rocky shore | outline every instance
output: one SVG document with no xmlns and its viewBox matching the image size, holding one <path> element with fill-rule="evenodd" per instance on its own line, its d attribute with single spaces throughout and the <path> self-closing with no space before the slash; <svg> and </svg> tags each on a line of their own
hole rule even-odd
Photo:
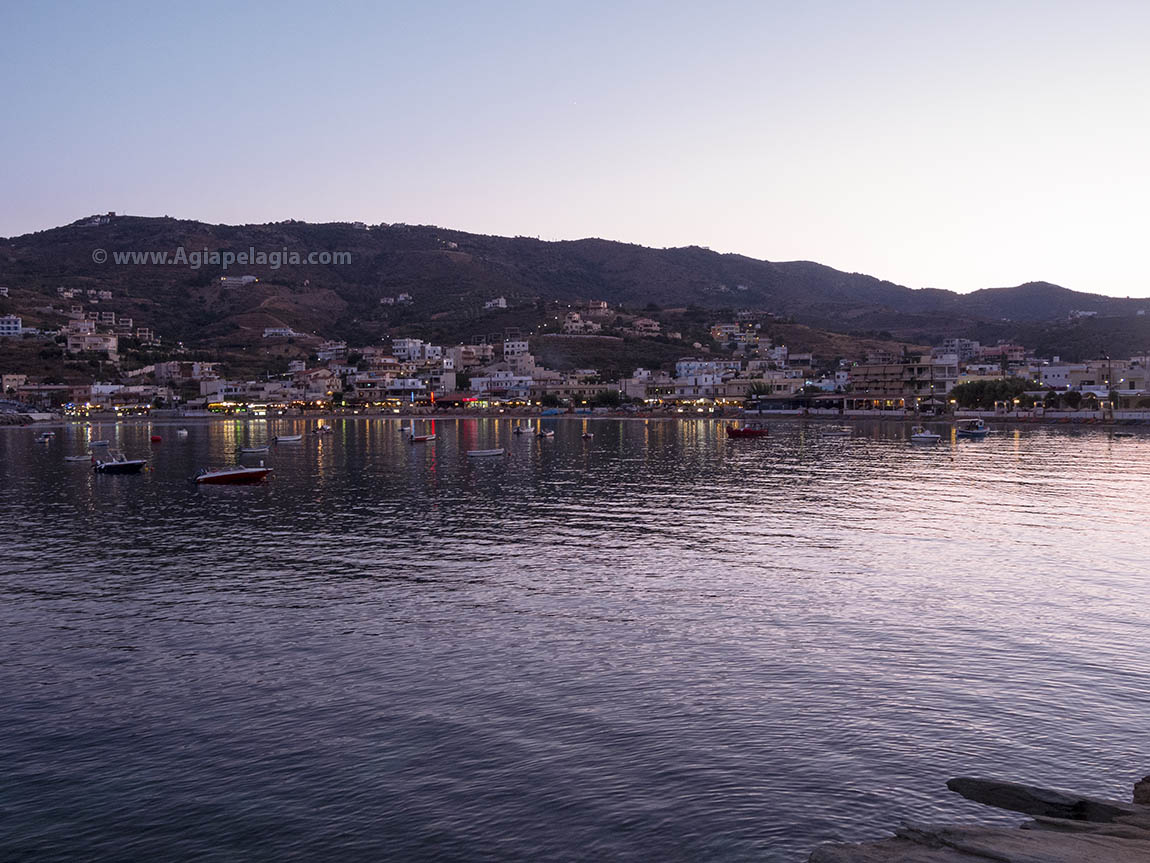
<svg viewBox="0 0 1150 863">
<path fill-rule="evenodd" d="M 1131 803 L 1078 795 L 1074 793 L 1001 781 L 965 777 L 951 778 L 946 787 L 968 799 L 998 808 L 1030 815 L 1033 819 L 1016 828 L 991 826 L 945 825 L 906 823 L 891 838 L 861 843 L 820 845 L 809 857 L 810 863 L 975 863 L 992 860 L 1001 863 L 1148 863 L 1150 859 L 1150 775 L 1135 785 Z"/>
</svg>

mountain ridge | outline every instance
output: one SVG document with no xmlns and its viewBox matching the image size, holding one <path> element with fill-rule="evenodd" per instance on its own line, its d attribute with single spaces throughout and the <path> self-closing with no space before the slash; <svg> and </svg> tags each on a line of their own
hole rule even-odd
<svg viewBox="0 0 1150 863">
<path fill-rule="evenodd" d="M 406 329 L 427 329 L 428 322 L 457 322 L 459 331 L 484 319 L 483 301 L 502 295 L 519 308 L 540 301 L 567 303 L 595 298 L 632 309 L 650 308 L 757 309 L 810 326 L 838 332 L 881 332 L 908 340 L 932 340 L 984 331 L 1007 322 L 1055 324 L 1078 311 L 1118 317 L 1134 316 L 1150 302 L 1077 291 L 1040 281 L 960 293 L 934 288 L 911 288 L 864 273 L 841 271 L 813 261 L 770 261 L 693 246 L 659 249 L 598 238 L 556 241 L 477 234 L 429 225 L 284 222 L 222 226 L 172 217 L 98 216 L 0 241 L 0 282 L 28 302 L 55 296 L 57 287 L 110 290 L 117 296 L 108 307 L 119 308 L 180 340 L 268 326 L 296 326 L 341 337 L 378 338 Z M 179 247 L 191 251 L 350 252 L 348 265 L 290 264 L 279 266 L 184 266 L 95 262 L 93 251 L 174 251 Z M 259 276 L 259 287 L 229 293 L 220 289 L 220 275 Z M 385 306 L 380 303 L 403 292 L 413 297 L 411 306 Z"/>
</svg>

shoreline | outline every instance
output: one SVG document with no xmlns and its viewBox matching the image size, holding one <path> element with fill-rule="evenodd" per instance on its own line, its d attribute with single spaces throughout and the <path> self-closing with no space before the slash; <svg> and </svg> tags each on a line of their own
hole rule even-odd
<svg viewBox="0 0 1150 863">
<path fill-rule="evenodd" d="M 877 422 L 928 426 L 951 425 L 979 417 L 989 424 L 1016 427 L 1061 427 L 1109 429 L 1117 428 L 1150 430 L 1150 420 L 1133 419 L 1016 417 L 975 414 L 935 417 L 884 415 L 869 416 L 859 415 L 745 414 L 652 413 L 560 414 L 546 415 L 531 413 L 453 411 L 440 413 L 341 413 L 329 412 L 268 416 L 253 416 L 244 414 L 175 416 L 120 416 L 58 417 L 21 422 L 0 423 L 0 429 L 55 428 L 80 425 L 171 426 L 206 422 L 317 422 L 329 424 L 338 420 L 390 420 L 428 422 L 491 419 L 530 424 L 546 420 L 578 421 L 675 422 L 716 422 L 724 424 L 796 422 L 837 426 L 863 425 Z"/>
</svg>

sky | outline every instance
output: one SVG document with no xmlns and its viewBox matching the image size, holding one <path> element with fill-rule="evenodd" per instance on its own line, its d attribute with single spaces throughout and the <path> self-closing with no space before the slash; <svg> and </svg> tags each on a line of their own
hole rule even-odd
<svg viewBox="0 0 1150 863">
<path fill-rule="evenodd" d="M 678 2 L 315 2 L 166 4 L 113 2 L 0 4 L 0 236 L 14 236 L 106 211 L 244 224 L 287 219 L 431 224 L 480 233 L 566 239 L 594 236 L 657 247 L 698 245 L 770 260 L 810 260 L 912 286 L 967 291 L 1039 280 L 1116 296 L 1150 296 L 1150 274 L 1143 263 L 1150 181 L 1150 2 L 1117 0 L 850 2 Z"/>
</svg>

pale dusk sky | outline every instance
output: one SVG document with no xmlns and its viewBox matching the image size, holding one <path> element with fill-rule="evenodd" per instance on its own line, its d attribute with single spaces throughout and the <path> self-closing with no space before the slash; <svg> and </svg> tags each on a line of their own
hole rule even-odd
<svg viewBox="0 0 1150 863">
<path fill-rule="evenodd" d="M 237 224 L 287 219 L 425 223 L 483 233 L 566 239 L 594 236 L 658 247 L 696 244 L 771 260 L 807 259 L 905 284 L 965 291 L 1045 279 L 1081 291 L 1150 297 L 1142 256 L 1150 182 L 1150 7 L 1148 2 L 816 2 L 284 3 L 273 4 L 9 3 L 0 7 L 0 79 L 5 83 L 0 126 L 0 236 L 15 236 L 107 210 Z"/>
</svg>

